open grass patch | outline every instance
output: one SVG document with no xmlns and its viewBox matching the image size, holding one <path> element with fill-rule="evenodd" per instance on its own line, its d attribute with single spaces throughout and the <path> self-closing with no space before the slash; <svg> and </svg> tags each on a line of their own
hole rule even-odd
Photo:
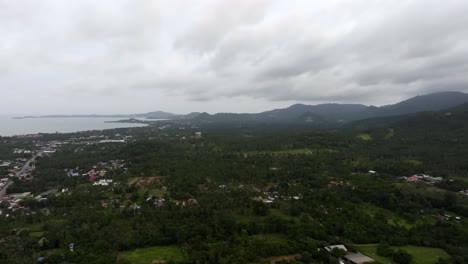
<svg viewBox="0 0 468 264">
<path fill-rule="evenodd" d="M 437 262 L 439 258 L 449 258 L 449 255 L 443 250 L 438 248 L 434 248 L 413 246 L 403 246 L 399 247 L 390 247 L 396 250 L 401 249 L 409 253 L 413 258 L 412 264 L 432 264 Z M 393 264 L 394 262 L 387 258 L 377 255 L 376 251 L 378 244 L 372 244 L 370 245 L 353 245 L 358 251 L 372 258 L 380 263 L 385 264 L 390 263 L 388 264 Z"/>
<path fill-rule="evenodd" d="M 44 236 L 44 232 L 38 231 L 36 232 L 30 232 L 29 235 L 30 237 L 39 238 L 43 237 Z"/>
<path fill-rule="evenodd" d="M 404 247 L 397 247 L 406 251 L 413 256 L 413 263 L 417 264 L 430 263 L 436 263 L 439 258 L 449 258 L 449 256 L 444 250 L 437 248 L 422 247 L 412 246 L 402 246 Z"/>
<path fill-rule="evenodd" d="M 413 159 L 409 159 L 404 161 L 406 162 L 404 163 L 410 164 L 414 166 L 419 166 L 423 164 L 424 163 L 418 160 Z"/>
<path fill-rule="evenodd" d="M 154 260 L 171 261 L 179 262 L 184 260 L 183 253 L 179 247 L 175 246 L 158 246 L 154 247 L 142 248 L 123 252 L 119 255 L 126 260 L 133 264 L 151 264 Z"/>
<path fill-rule="evenodd" d="M 372 136 L 369 134 L 365 133 L 361 133 L 357 135 L 357 138 L 362 139 L 360 140 L 368 141 L 372 140 Z"/>
<path fill-rule="evenodd" d="M 389 128 L 386 135 L 385 135 L 384 139 L 388 140 L 389 139 L 393 137 L 394 137 L 395 133 L 394 129 L 393 128 Z"/>
</svg>

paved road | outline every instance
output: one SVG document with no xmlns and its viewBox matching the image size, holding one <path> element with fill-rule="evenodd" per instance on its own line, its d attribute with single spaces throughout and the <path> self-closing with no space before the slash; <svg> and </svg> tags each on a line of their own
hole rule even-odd
<svg viewBox="0 0 468 264">
<path fill-rule="evenodd" d="M 0 191 L 0 199 L 3 198 L 4 194 L 5 195 L 7 187 L 8 188 L 12 183 L 13 185 L 13 181 L 9 181 L 7 185 L 3 187 Z"/>
<path fill-rule="evenodd" d="M 26 173 L 30 173 L 34 169 L 31 167 L 31 163 L 41 154 L 37 154 L 34 156 L 25 163 L 24 166 L 15 174 L 17 178 L 18 177 Z M 7 188 L 14 182 L 11 180 L 10 179 L 9 183 L 0 190 L 0 200 L 5 195 Z"/>
<path fill-rule="evenodd" d="M 32 171 L 34 169 L 31 167 L 31 163 L 40 155 L 38 154 L 37 154 L 34 156 L 26 162 L 24 166 L 16 173 L 16 177 L 18 177 L 26 173 L 28 173 Z"/>
</svg>

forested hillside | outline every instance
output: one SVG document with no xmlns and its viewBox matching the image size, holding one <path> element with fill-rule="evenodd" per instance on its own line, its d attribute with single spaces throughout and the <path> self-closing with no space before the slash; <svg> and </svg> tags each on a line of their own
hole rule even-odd
<svg viewBox="0 0 468 264">
<path fill-rule="evenodd" d="M 459 193 L 468 183 L 467 164 L 465 107 L 448 112 L 426 113 L 395 120 L 381 127 L 360 123 L 342 130 L 314 130 L 310 126 L 254 125 L 243 126 L 212 124 L 192 128 L 168 121 L 145 128 L 121 129 L 102 133 L 99 137 L 133 136 L 127 143 L 93 143 L 97 132 L 65 135 L 48 135 L 38 141 L 47 143 L 58 139 L 69 143 L 60 147 L 55 154 L 37 158 L 33 181 L 19 181 L 7 189 L 9 193 L 32 192 L 33 196 L 19 202 L 25 209 L 10 212 L 8 217 L 0 216 L 0 237 L 15 237 L 12 243 L 0 243 L 0 258 L 6 263 L 25 263 L 33 256 L 46 258 L 48 263 L 150 263 L 153 259 L 175 263 L 263 263 L 272 257 L 295 259 L 290 263 L 336 263 L 343 253 L 328 253 L 323 247 L 335 244 L 345 244 L 351 251 L 362 250 L 363 244 L 398 249 L 397 253 L 381 253 L 376 258 L 406 263 L 404 259 L 417 260 L 426 249 L 437 248 L 440 255 L 429 257 L 430 263 L 463 263 L 467 262 L 468 210 L 468 197 Z M 400 179 L 415 174 L 425 174 L 443 179 L 434 183 L 422 181 L 411 182 Z M 13 144 L 34 144 L 29 139 L 8 139 L 2 143 L 4 149 Z M 110 185 L 93 184 L 103 179 L 112 180 Z M 363 248 L 372 257 L 372 248 Z M 89 176 L 93 170 L 98 172 L 97 176 Z M 37 244 L 42 237 L 46 243 Z M 70 176 L 70 172 L 76 172 L 78 176 Z M 194 136 L 198 130 L 202 136 Z M 68 248 L 73 242 L 74 250 Z"/>
</svg>

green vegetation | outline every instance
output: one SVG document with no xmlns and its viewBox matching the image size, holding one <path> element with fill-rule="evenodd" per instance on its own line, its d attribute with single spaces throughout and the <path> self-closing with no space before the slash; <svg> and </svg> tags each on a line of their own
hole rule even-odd
<svg viewBox="0 0 468 264">
<path fill-rule="evenodd" d="M 422 247 L 414 246 L 393 246 L 392 249 L 396 250 L 400 249 L 405 251 L 409 253 L 413 258 L 411 264 L 433 264 L 437 263 L 440 258 L 445 259 L 449 259 L 450 256 L 443 250 L 439 248 Z M 358 251 L 370 257 L 383 264 L 386 263 L 396 263 L 388 258 L 381 256 L 377 254 L 377 250 L 378 244 L 372 245 L 353 245 Z"/>
<path fill-rule="evenodd" d="M 290 149 L 282 150 L 262 151 L 254 151 L 246 152 L 243 154 L 247 156 L 252 155 L 313 155 L 323 153 L 332 153 L 336 151 L 332 149 L 322 148 L 313 149 L 306 148 L 302 149 Z"/>
<path fill-rule="evenodd" d="M 395 134 L 395 130 L 393 128 L 389 128 L 387 134 L 385 135 L 385 139 L 387 140 L 392 138 L 392 136 L 393 138 Z"/>
<path fill-rule="evenodd" d="M 41 237 L 44 235 L 44 232 L 31 232 L 29 235 L 32 237 L 40 238 Z"/>
<path fill-rule="evenodd" d="M 298 263 L 335 263 L 340 254 L 317 250 L 332 244 L 356 245 L 356 249 L 378 260 L 420 263 L 435 263 L 440 256 L 450 263 L 468 263 L 468 197 L 457 193 L 467 185 L 468 127 L 458 117 L 450 134 L 436 126 L 428 129 L 410 122 L 391 124 L 394 135 L 388 138 L 389 127 L 344 128 L 340 130 L 313 130 L 308 127 L 295 127 L 275 125 L 239 125 L 191 124 L 165 122 L 145 128 L 63 135 L 49 135 L 42 139 L 6 139 L 0 143 L 6 151 L 14 145 L 33 146 L 68 139 L 54 155 L 41 157 L 36 162 L 33 181 L 17 181 L 7 192 L 32 192 L 33 196 L 18 203 L 13 211 L 8 204 L 1 204 L 6 213 L 0 215 L 0 237 L 9 243 L 0 243 L 0 263 L 29 263 L 33 256 L 46 256 L 48 264 L 75 263 L 148 263 L 155 259 L 184 263 L 258 263 L 270 257 L 285 256 L 299 257 Z M 113 179 L 109 186 L 94 186 L 84 174 L 94 168 L 99 171 L 112 160 L 123 161 L 124 168 L 106 168 L 106 174 L 95 179 Z M 99 144 L 80 139 L 90 137 L 112 136 L 118 133 L 132 138 L 125 144 Z M 405 182 L 402 177 L 421 173 L 444 178 L 437 182 Z M 377 243 L 388 245 L 391 250 L 384 256 L 377 255 Z M 77 170 L 81 176 L 66 176 L 69 170 Z M 203 138 L 193 138 L 194 131 L 203 131 Z M 52 189 L 61 190 L 56 194 L 43 194 Z M 71 242 L 76 246 L 73 252 L 68 249 Z"/>
<path fill-rule="evenodd" d="M 357 138 L 362 139 L 360 140 L 368 141 L 372 140 L 372 136 L 369 134 L 365 133 L 361 133 L 357 135 Z"/>
<path fill-rule="evenodd" d="M 421 161 L 413 159 L 407 159 L 409 160 L 405 160 L 405 162 L 414 166 L 421 166 L 423 163 Z"/>
<path fill-rule="evenodd" d="M 398 248 L 405 250 L 406 251 L 413 256 L 413 260 L 415 264 L 434 263 L 436 263 L 439 258 L 449 259 L 449 256 L 444 250 L 437 248 L 419 247 L 413 246 L 403 246 Z"/>
<path fill-rule="evenodd" d="M 158 246 L 156 247 L 144 248 L 127 251 L 120 253 L 120 258 L 127 261 L 132 264 L 149 264 L 156 260 L 179 262 L 183 260 L 183 252 L 179 247 L 175 246 Z"/>
</svg>

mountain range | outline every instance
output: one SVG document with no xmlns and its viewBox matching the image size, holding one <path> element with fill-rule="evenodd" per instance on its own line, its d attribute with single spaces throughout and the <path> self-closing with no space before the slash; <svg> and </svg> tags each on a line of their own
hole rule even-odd
<svg viewBox="0 0 468 264">
<path fill-rule="evenodd" d="M 210 123 L 220 122 L 221 123 L 293 123 L 330 124 L 340 124 L 354 121 L 379 117 L 384 117 L 397 116 L 425 112 L 437 111 L 458 106 L 468 102 L 468 94 L 460 92 L 439 92 L 414 97 L 395 104 L 378 107 L 359 104 L 339 104 L 333 103 L 314 105 L 296 104 L 284 109 L 278 109 L 257 113 L 250 114 L 244 113 L 222 113 L 212 114 L 195 112 L 185 115 L 181 115 L 160 111 L 151 112 L 139 114 L 123 115 L 74 115 L 70 116 L 62 115 L 55 115 L 32 117 L 22 117 L 24 118 L 79 117 L 102 117 L 125 118 L 144 118 L 150 121 L 156 119 L 165 119 L 183 121 Z"/>
<path fill-rule="evenodd" d="M 346 123 L 354 121 L 379 117 L 385 117 L 405 115 L 423 112 L 429 112 L 452 108 L 468 102 L 468 94 L 460 92 L 440 92 L 430 94 L 417 96 L 395 104 L 378 107 L 359 104 L 324 104 L 314 105 L 296 104 L 284 109 L 277 109 L 260 113 L 252 114 L 219 113 L 212 115 L 207 113 L 203 113 L 196 115 L 192 115 L 191 120 L 202 122 L 237 122 L 241 123 L 252 122 L 300 123 L 315 123 L 319 124 L 328 123 Z"/>
</svg>

